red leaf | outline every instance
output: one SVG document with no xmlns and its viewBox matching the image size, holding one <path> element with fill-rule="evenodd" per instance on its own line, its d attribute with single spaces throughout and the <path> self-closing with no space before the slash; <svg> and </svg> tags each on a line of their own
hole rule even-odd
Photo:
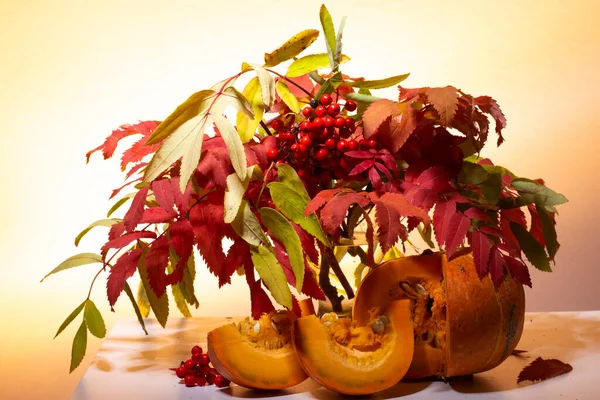
<svg viewBox="0 0 600 400">
<path fill-rule="evenodd" d="M 569 364 L 556 359 L 544 359 L 539 357 L 523 369 L 518 376 L 517 383 L 525 381 L 542 381 L 565 374 L 573 370 L 573 367 Z"/>
<path fill-rule="evenodd" d="M 260 280 L 254 281 L 254 269 L 250 258 L 249 260 L 245 260 L 244 265 L 245 274 L 247 283 L 250 289 L 251 301 L 251 314 L 254 319 L 259 319 L 263 313 L 268 313 L 275 310 L 275 309 L 270 299 L 261 286 Z"/>
<path fill-rule="evenodd" d="M 319 210 L 332 198 L 338 194 L 345 191 L 342 189 L 330 189 L 324 190 L 318 192 L 305 209 L 305 216 L 307 217 L 313 213 Z"/>
<path fill-rule="evenodd" d="M 121 160 L 121 169 L 124 171 L 129 163 L 133 163 L 140 162 L 144 157 L 157 151 L 161 144 L 162 143 L 158 143 L 151 145 L 146 145 L 147 138 L 150 134 L 146 135 L 136 142 L 128 149 L 124 151 Z"/>
<path fill-rule="evenodd" d="M 194 239 L 194 233 L 191 223 L 186 218 L 172 223 L 169 227 L 169 245 L 176 253 L 179 259 L 177 264 L 172 272 L 166 276 L 165 280 L 166 284 L 174 285 L 182 281 L 187 263 L 193 251 Z"/>
<path fill-rule="evenodd" d="M 136 164 L 132 167 L 130 169 L 127 173 L 125 179 L 128 179 L 135 173 L 139 170 L 149 164 L 146 162 L 141 162 Z"/>
<path fill-rule="evenodd" d="M 391 206 L 387 203 L 382 201 L 375 202 L 376 210 L 375 214 L 378 227 L 378 238 L 383 254 L 384 254 L 397 242 L 399 237 L 402 236 L 403 241 L 407 239 L 407 233 L 406 228 L 400 222 L 400 214 L 396 208 Z"/>
<path fill-rule="evenodd" d="M 535 205 L 527 205 L 528 209 L 531 216 L 531 223 L 530 232 L 533 237 L 545 248 L 546 244 L 541 223 L 540 218 Z"/>
<path fill-rule="evenodd" d="M 191 208 L 189 215 L 189 219 L 193 228 L 196 244 L 209 269 L 215 276 L 219 277 L 225 258 L 222 245 L 222 241 L 226 233 L 226 228 L 223 217 L 224 208 L 223 203 L 223 192 L 213 192 L 204 199 Z"/>
<path fill-rule="evenodd" d="M 336 228 L 341 225 L 345 217 L 350 206 L 354 204 L 358 204 L 363 208 L 371 202 L 363 194 L 354 192 L 349 193 L 341 194 L 330 200 L 323 208 L 320 214 L 320 218 L 324 229 L 328 232 L 331 233 L 335 232 Z"/>
<path fill-rule="evenodd" d="M 502 255 L 498 249 L 497 246 L 493 246 L 491 250 L 489 265 L 491 279 L 495 287 L 498 288 L 503 281 L 504 269 L 504 260 Z"/>
<path fill-rule="evenodd" d="M 130 185 L 134 183 L 142 180 L 142 177 L 138 177 L 137 179 L 127 182 L 120 187 L 116 189 L 113 190 L 109 199 L 111 199 L 121 192 L 121 190 Z"/>
<path fill-rule="evenodd" d="M 392 176 L 390 172 L 386 166 L 378 162 L 375 162 L 375 167 L 386 176 L 389 182 L 390 181 L 393 179 Z"/>
<path fill-rule="evenodd" d="M 451 217 L 449 221 L 448 228 L 446 234 L 445 240 L 444 241 L 447 254 L 450 259 L 454 253 L 458 248 L 460 244 L 462 244 L 470 226 L 470 220 L 461 213 L 456 211 Z"/>
<path fill-rule="evenodd" d="M 125 281 L 133 275 L 137 269 L 138 262 L 142 253 L 142 249 L 137 248 L 132 250 L 131 250 L 119 257 L 119 258 L 110 271 L 110 274 L 107 280 L 107 295 L 109 303 L 112 309 L 124 287 Z"/>
<path fill-rule="evenodd" d="M 471 207 L 464 212 L 465 216 L 473 220 L 478 220 L 488 222 L 492 222 L 491 218 L 484 212 L 480 209 L 476 207 Z"/>
<path fill-rule="evenodd" d="M 229 249 L 224 261 L 219 276 L 219 287 L 231 282 L 231 277 L 236 270 L 244 265 L 245 261 L 250 258 L 250 248 L 246 242 L 240 237 L 236 237 L 236 238 L 232 245 Z"/>
<path fill-rule="evenodd" d="M 471 243 L 472 247 L 475 266 L 480 279 L 486 276 L 488 272 L 488 265 L 490 253 L 490 248 L 491 242 L 487 235 L 486 235 L 476 228 L 471 235 Z"/>
<path fill-rule="evenodd" d="M 388 169 L 394 172 L 398 173 L 398 169 L 396 163 L 396 161 L 392 155 L 388 150 L 384 149 L 380 151 L 379 151 L 377 156 L 375 157 L 380 160 L 385 164 Z"/>
<path fill-rule="evenodd" d="M 351 158 L 362 159 L 372 159 L 377 154 L 372 150 L 360 150 L 358 151 L 351 151 L 344 153 L 344 155 Z"/>
<path fill-rule="evenodd" d="M 163 209 L 159 207 L 151 207 L 143 211 L 143 216 L 140 223 L 145 224 L 167 223 L 173 220 L 173 216 Z"/>
<path fill-rule="evenodd" d="M 186 214 L 190 209 L 190 202 L 192 198 L 192 192 L 193 194 L 192 186 L 192 182 L 189 183 L 184 193 L 180 193 L 179 184 L 180 179 L 178 176 L 171 179 L 172 193 L 174 194 L 176 207 L 181 213 Z"/>
<path fill-rule="evenodd" d="M 358 175 L 370 168 L 374 166 L 374 161 L 372 160 L 365 160 L 360 163 L 353 168 L 348 174 L 350 176 Z"/>
<path fill-rule="evenodd" d="M 449 179 L 453 176 L 452 175 L 449 170 L 442 166 L 434 166 L 427 169 L 420 174 L 415 183 L 422 188 L 432 190 L 436 192 L 444 192 L 452 190 L 452 188 L 449 183 Z"/>
<path fill-rule="evenodd" d="M 326 297 L 316 280 L 313 271 L 308 266 L 305 262 L 305 272 L 303 284 L 301 291 L 304 294 L 312 298 L 320 300 L 326 300 Z"/>
<path fill-rule="evenodd" d="M 121 236 L 125 231 L 125 227 L 123 222 L 122 221 L 118 223 L 111 226 L 109 230 L 108 237 L 109 241 L 113 240 Z"/>
<path fill-rule="evenodd" d="M 447 234 L 452 216 L 456 213 L 456 202 L 452 200 L 447 200 L 445 201 L 441 201 L 436 205 L 433 216 L 433 220 L 434 234 L 439 246 L 443 246 L 446 240 Z"/>
<path fill-rule="evenodd" d="M 525 228 L 527 228 L 526 218 L 524 213 L 521 209 L 517 208 L 511 209 L 505 209 L 501 210 L 500 215 L 500 229 L 506 240 L 510 243 L 516 248 L 520 250 L 520 246 L 518 241 L 512 232 L 510 228 L 510 222 L 514 222 L 519 224 Z"/>
<path fill-rule="evenodd" d="M 301 245 L 304 252 L 306 256 L 309 260 L 315 264 L 318 264 L 319 255 L 315 245 L 315 239 L 294 222 L 290 221 L 290 222 L 294 228 L 300 239 Z"/>
<path fill-rule="evenodd" d="M 481 96 L 473 98 L 475 106 L 476 105 L 484 112 L 491 115 L 494 120 L 496 125 L 495 130 L 498 135 L 498 139 L 497 143 L 498 147 L 504 140 L 502 135 L 502 131 L 506 126 L 506 119 L 497 102 L 492 98 L 488 96 Z"/>
<path fill-rule="evenodd" d="M 413 132 L 417 126 L 415 111 L 408 102 L 398 103 L 385 99 L 381 99 L 371 104 L 367 109 L 363 115 L 363 125 L 364 129 L 363 134 L 365 138 L 369 138 L 374 135 L 377 134 L 390 143 L 392 152 L 397 152 L 402 146 Z"/>
<path fill-rule="evenodd" d="M 381 178 L 379 174 L 374 167 L 369 170 L 368 175 L 369 179 L 373 185 L 373 187 L 377 190 L 381 189 L 382 183 Z"/>
<path fill-rule="evenodd" d="M 166 272 L 165 273 L 169 260 L 169 244 L 167 239 L 165 236 L 161 236 L 154 241 L 150 246 L 148 251 L 145 256 L 145 263 L 148 275 L 149 286 L 159 299 L 165 292 L 166 284 L 165 280 Z"/>
<path fill-rule="evenodd" d="M 152 182 L 152 190 L 156 199 L 157 203 L 167 212 L 173 215 L 177 214 L 173 211 L 173 207 L 175 204 L 175 194 L 172 189 L 174 189 L 169 180 L 165 178 Z"/>
<path fill-rule="evenodd" d="M 426 211 L 425 211 L 419 207 L 412 205 L 404 195 L 396 193 L 392 193 L 388 192 L 383 194 L 379 199 L 379 200 L 387 203 L 397 209 L 401 216 L 409 217 L 411 216 L 416 217 L 427 224 L 430 224 L 430 219 Z"/>
<path fill-rule="evenodd" d="M 404 194 L 406 198 L 411 204 L 424 210 L 429 211 L 433 206 L 439 198 L 439 194 L 432 191 L 428 189 L 423 189 L 409 182 L 404 181 L 401 186 L 405 189 Z"/>
<path fill-rule="evenodd" d="M 441 125 L 449 126 L 457 110 L 458 104 L 458 98 L 457 89 L 452 86 L 445 86 L 447 87 L 427 88 L 425 92 L 430 102 L 439 115 Z"/>
<path fill-rule="evenodd" d="M 366 110 L 363 115 L 364 138 L 368 138 L 376 134 L 383 124 L 393 116 L 400 112 L 399 103 L 386 99 L 381 99 L 371 104 Z"/>
<path fill-rule="evenodd" d="M 216 143 L 214 147 L 209 149 L 204 145 L 203 155 L 198 165 L 196 177 L 200 186 L 204 187 L 209 183 L 210 183 L 223 188 L 226 186 L 226 178 L 233 170 L 229 156 L 229 154 L 224 144 L 221 147 L 220 143 L 216 142 L 217 138 L 222 143 L 223 139 L 219 137 L 213 139 L 212 143 Z"/>
<path fill-rule="evenodd" d="M 107 137 L 104 143 L 98 147 L 88 152 L 86 155 L 87 162 L 89 162 L 90 156 L 97 151 L 102 150 L 104 158 L 105 159 L 112 157 L 120 140 L 126 137 L 136 134 L 140 134 L 147 136 L 159 125 L 160 121 L 144 121 L 134 125 L 123 125 L 113 131 L 109 137 Z"/>
<path fill-rule="evenodd" d="M 155 238 L 156 236 L 155 232 L 145 231 L 138 231 L 136 232 L 132 232 L 119 237 L 109 241 L 102 248 L 102 250 L 107 250 L 111 248 L 122 248 L 127 245 L 136 240 L 144 238 Z"/>
<path fill-rule="evenodd" d="M 515 281 L 527 286 L 532 287 L 532 284 L 528 268 L 523 262 L 511 256 L 504 255 L 504 260 L 506 264 L 508 271 Z"/>
<path fill-rule="evenodd" d="M 134 230 L 138 223 L 142 220 L 144 213 L 144 209 L 145 203 L 149 188 L 150 187 L 146 186 L 138 191 L 138 192 L 134 197 L 131 204 L 129 209 L 125 215 L 123 220 L 126 230 L 130 232 Z"/>
</svg>

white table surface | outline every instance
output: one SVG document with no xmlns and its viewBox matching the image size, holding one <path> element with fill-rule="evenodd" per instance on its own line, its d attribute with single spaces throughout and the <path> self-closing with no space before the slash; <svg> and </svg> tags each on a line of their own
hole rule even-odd
<svg viewBox="0 0 600 400">
<path fill-rule="evenodd" d="M 427 380 L 412 382 L 402 382 L 392 388 L 371 397 L 375 399 L 494 399 L 600 399 L 600 311 L 565 313 L 527 313 L 523 336 L 517 348 L 529 352 L 522 357 L 511 356 L 495 369 L 472 377 L 452 379 L 447 383 Z M 228 388 L 218 389 L 213 386 L 185 388 L 168 368 L 176 366 L 188 357 L 192 345 L 199 344 L 206 350 L 206 333 L 216 327 L 238 319 L 212 318 L 172 319 L 164 330 L 153 320 L 146 320 L 149 336 L 144 335 L 136 319 L 123 319 L 118 321 L 106 339 L 72 396 L 73 400 L 136 399 L 152 400 L 177 399 L 226 399 L 235 397 L 248 398 L 307 399 L 339 399 L 344 397 L 321 387 L 309 379 L 296 387 L 276 392 L 262 392 L 245 389 L 235 385 Z M 546 358 L 557 358 L 572 365 L 574 370 L 565 375 L 542 382 L 532 384 L 528 382 L 517 384 L 517 377 L 521 369 L 539 356 Z"/>
</svg>

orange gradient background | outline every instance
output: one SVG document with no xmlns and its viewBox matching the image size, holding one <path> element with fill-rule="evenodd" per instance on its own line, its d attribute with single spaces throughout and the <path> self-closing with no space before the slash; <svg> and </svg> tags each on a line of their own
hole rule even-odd
<svg viewBox="0 0 600 400">
<path fill-rule="evenodd" d="M 0 3 L 0 162 L 2 174 L 0 204 L 1 225 L 0 232 L 0 399 L 68 398 L 102 341 L 90 338 L 82 367 L 68 375 L 70 348 L 76 322 L 55 340 L 51 340 L 63 319 L 85 298 L 96 267 L 85 266 L 53 276 L 40 285 L 40 278 L 64 259 L 79 251 L 96 251 L 106 236 L 102 227 L 88 235 L 76 250 L 72 239 L 91 222 L 104 217 L 110 205 L 108 195 L 122 180 L 117 159 L 103 162 L 97 153 L 86 166 L 84 153 L 100 144 L 117 125 L 148 119 L 162 119 L 191 94 L 237 72 L 242 61 L 261 62 L 264 51 L 271 51 L 300 30 L 319 27 L 319 1 L 149 1 L 5 0 Z M 353 59 L 344 69 L 345 73 L 376 79 L 411 71 L 406 87 L 453 85 L 473 95 L 490 94 L 500 103 L 508 120 L 505 144 L 496 149 L 492 141 L 482 154 L 526 177 L 543 177 L 549 186 L 569 197 L 570 203 L 560 207 L 558 230 L 561 246 L 552 275 L 532 270 L 533 288 L 527 290 L 528 311 L 600 309 L 598 257 L 599 239 L 600 113 L 600 40 L 600 3 L 587 1 L 434 1 L 327 1 L 336 25 L 344 14 L 348 17 L 344 38 L 344 52 Z M 248 291 L 242 278 L 234 277 L 233 284 L 218 290 L 216 279 L 203 270 L 195 282 L 201 305 L 194 316 L 243 315 L 249 312 Z M 105 279 L 100 279 L 91 296 L 103 313 L 109 329 L 119 317 L 134 315 L 130 305 L 121 300 L 112 314 L 105 299 Z M 324 52 L 324 43 L 321 37 L 309 52 Z M 378 92 L 393 99 L 395 89 Z"/>
</svg>

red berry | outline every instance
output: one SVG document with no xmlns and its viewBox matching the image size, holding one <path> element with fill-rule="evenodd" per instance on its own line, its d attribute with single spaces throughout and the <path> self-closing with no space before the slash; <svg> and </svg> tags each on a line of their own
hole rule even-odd
<svg viewBox="0 0 600 400">
<path fill-rule="evenodd" d="M 312 121 L 312 125 L 314 129 L 320 129 L 324 127 L 324 119 L 319 117 L 318 117 Z"/>
<path fill-rule="evenodd" d="M 335 118 L 334 118 L 331 116 L 327 116 L 323 119 L 324 121 L 324 126 L 327 127 L 334 127 L 335 123 Z"/>
<path fill-rule="evenodd" d="M 194 365 L 200 364 L 201 362 L 201 358 L 202 354 L 196 353 L 197 354 L 192 354 L 192 355 L 191 359 Z"/>
<path fill-rule="evenodd" d="M 278 160 L 277 162 L 276 160 L 276 165 L 287 164 L 286 161 L 282 160 Z"/>
<path fill-rule="evenodd" d="M 300 146 L 296 143 L 295 143 L 293 144 L 292 144 L 290 148 L 292 151 L 296 151 L 298 150 L 298 146 Z"/>
<path fill-rule="evenodd" d="M 333 137 L 335 136 L 335 128 L 331 127 L 329 128 L 324 128 L 321 136 L 324 138 Z"/>
<path fill-rule="evenodd" d="M 312 139 L 308 136 L 302 136 L 300 139 L 300 143 L 308 147 L 311 145 L 312 141 Z"/>
<path fill-rule="evenodd" d="M 355 101 L 351 100 L 347 100 L 345 104 L 345 109 L 350 112 L 351 112 L 355 111 L 357 107 L 357 103 Z"/>
<path fill-rule="evenodd" d="M 351 131 L 348 127 L 344 126 L 342 126 L 338 131 L 341 137 L 345 138 L 349 138 L 350 137 L 352 132 Z"/>
<path fill-rule="evenodd" d="M 206 374 L 206 380 L 209 385 L 212 385 L 214 382 L 216 377 L 216 373 L 212 371 L 211 371 Z"/>
<path fill-rule="evenodd" d="M 191 353 L 193 354 L 191 355 L 196 354 L 201 354 L 203 353 L 203 349 L 200 346 L 196 345 L 192 348 Z"/>
<path fill-rule="evenodd" d="M 363 139 L 362 138 L 358 144 L 358 147 L 361 149 L 365 150 L 369 148 L 368 145 L 367 140 Z"/>
<path fill-rule="evenodd" d="M 181 379 L 183 379 L 186 375 L 188 372 L 188 370 L 183 366 L 179 366 L 181 367 L 176 368 L 176 376 Z"/>
<path fill-rule="evenodd" d="M 322 161 L 326 159 L 329 153 L 327 149 L 325 148 L 320 148 L 315 152 L 313 157 L 317 160 Z"/>
<path fill-rule="evenodd" d="M 200 369 L 199 367 L 199 372 L 200 376 L 201 376 L 205 377 L 210 371 L 210 367 L 207 365 L 201 365 Z"/>
<path fill-rule="evenodd" d="M 294 140 L 294 135 L 289 132 L 285 131 L 287 132 L 281 132 L 279 135 L 279 139 L 284 142 L 290 142 Z"/>
<path fill-rule="evenodd" d="M 303 169 L 299 169 L 297 172 L 298 176 L 301 178 L 305 177 L 306 173 L 307 172 Z"/>
<path fill-rule="evenodd" d="M 229 380 L 228 380 L 224 377 L 220 375 L 217 375 L 215 378 L 214 383 L 216 387 L 220 388 L 224 387 L 229 386 L 230 382 Z"/>
<path fill-rule="evenodd" d="M 334 149 L 336 147 L 336 143 L 334 139 L 332 138 L 327 138 L 325 142 L 325 147 L 329 149 Z"/>
<path fill-rule="evenodd" d="M 273 121 L 271 125 L 272 127 L 275 131 L 279 131 L 283 129 L 284 128 L 284 124 L 282 120 L 278 119 L 277 119 Z"/>
<path fill-rule="evenodd" d="M 354 119 L 350 117 L 346 117 L 345 120 L 345 126 L 349 128 L 354 128 L 355 126 L 355 121 Z"/>
<path fill-rule="evenodd" d="M 315 110 L 315 114 L 316 116 L 321 118 L 326 116 L 327 113 L 327 109 L 323 106 L 318 106 Z"/>
<path fill-rule="evenodd" d="M 270 160 L 275 160 L 278 156 L 278 150 L 273 148 L 272 148 L 267 151 L 267 158 Z"/>
<path fill-rule="evenodd" d="M 184 382 L 186 387 L 191 387 L 195 386 L 196 382 L 196 378 L 193 374 L 189 374 L 184 377 Z"/>
<path fill-rule="evenodd" d="M 340 167 L 345 170 L 348 170 L 349 166 L 347 159 L 345 157 L 340 159 Z"/>
<path fill-rule="evenodd" d="M 367 145 L 369 149 L 376 149 L 378 145 L 377 141 L 373 139 L 369 139 L 367 142 Z"/>
<path fill-rule="evenodd" d="M 340 112 L 341 111 L 340 108 L 339 104 L 335 103 L 328 105 L 327 112 L 328 114 L 333 117 L 337 116 Z"/>
<path fill-rule="evenodd" d="M 343 117 L 339 117 L 335 119 L 335 127 L 340 128 L 344 127 L 346 122 L 345 118 Z"/>
<path fill-rule="evenodd" d="M 210 359 L 208 354 L 205 353 L 201 355 L 200 365 L 208 365 L 210 363 Z"/>
<path fill-rule="evenodd" d="M 347 141 L 342 139 L 337 144 L 337 150 L 340 152 L 345 152 L 348 148 L 348 143 Z"/>
<path fill-rule="evenodd" d="M 302 114 L 305 118 L 309 118 L 312 114 L 313 110 L 312 107 L 308 106 L 302 109 Z"/>
<path fill-rule="evenodd" d="M 327 106 L 331 104 L 333 100 L 331 96 L 328 94 L 323 94 L 320 98 L 320 104 L 324 106 Z"/>
<path fill-rule="evenodd" d="M 205 386 L 206 382 L 206 378 L 203 376 L 197 376 L 196 375 L 195 380 L 196 385 L 201 386 Z"/>
<path fill-rule="evenodd" d="M 348 146 L 349 150 L 353 150 L 351 151 L 357 150 L 358 146 L 358 142 L 357 141 L 353 139 L 353 140 L 348 141 Z"/>
<path fill-rule="evenodd" d="M 184 362 L 184 366 L 187 371 L 191 371 L 195 365 L 192 359 L 189 359 Z"/>
<path fill-rule="evenodd" d="M 308 149 L 308 146 L 304 145 L 306 144 L 301 143 L 298 145 L 298 149 L 300 153 L 306 153 Z"/>
<path fill-rule="evenodd" d="M 309 121 L 305 121 L 300 124 L 300 130 L 304 131 L 306 132 L 311 130 L 312 128 L 312 123 Z"/>
</svg>

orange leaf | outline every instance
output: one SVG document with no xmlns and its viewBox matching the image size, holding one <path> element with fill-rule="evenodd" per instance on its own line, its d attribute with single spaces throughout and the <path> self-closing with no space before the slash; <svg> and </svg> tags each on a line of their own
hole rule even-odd
<svg viewBox="0 0 600 400">
<path fill-rule="evenodd" d="M 442 125 L 449 126 L 458 108 L 458 100 L 457 89 L 452 86 L 445 86 L 447 87 L 427 88 L 426 93 L 428 99 L 440 116 L 440 121 Z"/>
</svg>

